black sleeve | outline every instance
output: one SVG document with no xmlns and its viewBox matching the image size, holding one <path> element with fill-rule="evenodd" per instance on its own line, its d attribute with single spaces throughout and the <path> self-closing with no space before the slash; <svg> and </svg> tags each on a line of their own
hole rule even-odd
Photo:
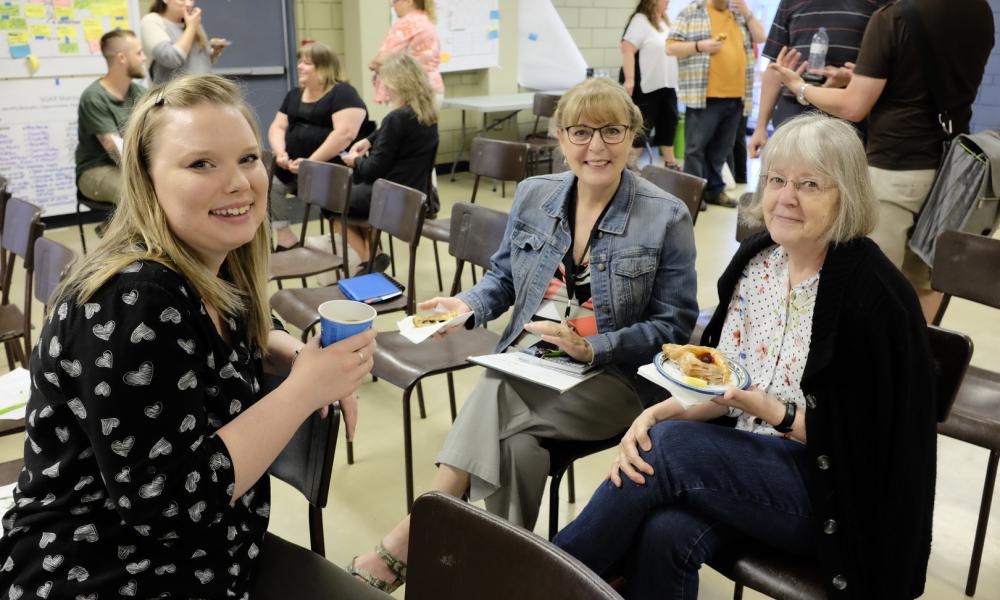
<svg viewBox="0 0 1000 600">
<path fill-rule="evenodd" d="M 46 348 L 54 358 L 52 371 L 46 371 L 36 384 L 49 397 L 63 397 L 89 440 L 109 494 L 124 522 L 144 535 L 159 539 L 204 535 L 204 527 L 213 524 L 213 516 L 228 511 L 235 478 L 228 449 L 207 421 L 207 384 L 214 361 L 203 321 L 180 288 L 144 281 L 134 281 L 128 284 L 107 285 L 81 306 L 60 307 L 56 319 L 66 314 L 54 337 L 46 341 Z M 178 502 L 186 509 L 178 512 Z"/>
<path fill-rule="evenodd" d="M 286 115 L 289 115 L 290 106 L 293 94 L 295 94 L 297 90 L 292 90 L 286 95 L 278 111 Z"/>
<path fill-rule="evenodd" d="M 335 85 L 332 91 L 332 101 L 331 114 L 347 108 L 359 108 L 367 111 L 365 103 L 353 86 L 345 82 L 340 82 Z"/>
<path fill-rule="evenodd" d="M 383 120 L 379 129 L 374 136 L 373 145 L 367 157 L 362 157 L 355 161 L 354 172 L 355 181 L 371 183 L 387 174 L 391 168 L 403 141 L 408 119 L 403 109 L 398 109 L 389 113 Z"/>
</svg>

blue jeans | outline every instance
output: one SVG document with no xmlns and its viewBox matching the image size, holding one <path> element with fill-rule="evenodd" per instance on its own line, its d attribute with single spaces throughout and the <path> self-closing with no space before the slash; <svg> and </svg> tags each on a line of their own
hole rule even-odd
<svg viewBox="0 0 1000 600">
<path fill-rule="evenodd" d="M 626 583 L 621 592 L 626 599 L 696 600 L 698 592 L 698 568 L 723 546 L 746 536 L 796 554 L 814 554 L 811 508 L 804 478 L 809 466 L 806 446 L 791 440 L 745 432 L 709 424 L 684 421 L 666 421 L 649 430 L 653 448 L 642 456 L 654 469 L 655 475 L 646 477 L 646 485 L 636 485 L 624 476 L 621 489 L 606 480 L 597 490 L 581 514 L 556 536 L 553 541 L 603 577 L 625 574 Z"/>
<path fill-rule="evenodd" d="M 725 186 L 722 176 L 722 168 L 732 150 L 743 109 L 743 100 L 739 98 L 708 98 L 705 109 L 686 108 L 685 117 L 685 154 L 684 171 L 708 180 L 702 197 L 713 200 L 724 190 Z"/>
</svg>

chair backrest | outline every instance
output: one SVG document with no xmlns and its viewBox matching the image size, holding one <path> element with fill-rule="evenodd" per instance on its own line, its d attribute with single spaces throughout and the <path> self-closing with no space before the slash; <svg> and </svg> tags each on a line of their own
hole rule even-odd
<svg viewBox="0 0 1000 600">
<path fill-rule="evenodd" d="M 533 112 L 536 116 L 550 118 L 554 117 L 561 95 L 542 93 L 536 93 L 533 97 Z"/>
<path fill-rule="evenodd" d="M 997 266 L 1000 262 L 1000 240 L 957 231 L 945 231 L 937 239 L 932 274 L 931 287 L 945 295 L 932 323 L 940 324 L 951 297 L 955 296 L 1000 309 L 1000 280 L 997 276 Z"/>
<path fill-rule="evenodd" d="M 468 262 L 485 270 L 490 270 L 490 259 L 499 247 L 504 234 L 508 217 L 507 213 L 468 203 L 457 203 L 451 209 L 449 253 L 456 258 L 456 270 L 453 280 L 451 295 L 457 294 L 461 289 L 461 279 L 465 263 Z"/>
<path fill-rule="evenodd" d="M 469 171 L 477 176 L 477 185 L 479 177 L 486 177 L 502 181 L 521 181 L 526 177 L 529 148 L 529 144 L 479 137 L 475 137 L 472 142 L 470 152 L 470 162 Z"/>
<path fill-rule="evenodd" d="M 416 307 L 415 290 L 416 251 L 419 243 L 426 211 L 427 195 L 413 188 L 383 179 L 379 179 L 373 184 L 368 222 L 371 226 L 370 237 L 370 256 L 376 256 L 381 232 L 385 232 L 409 245 L 408 275 L 406 284 L 407 314 L 412 314 Z"/>
<path fill-rule="evenodd" d="M 11 198 L 11 193 L 8 189 L 8 180 L 4 177 L 0 175 L 0 232 L 3 229 L 4 217 L 7 201 Z"/>
<path fill-rule="evenodd" d="M 676 170 L 654 165 L 647 165 L 641 172 L 641 176 L 662 189 L 674 195 L 684 202 L 690 212 L 693 224 L 697 220 L 703 192 L 706 183 L 705 179 Z"/>
<path fill-rule="evenodd" d="M 928 335 L 932 354 L 936 363 L 937 418 L 939 422 L 943 422 L 947 419 L 970 362 L 973 352 L 973 341 L 965 334 L 931 325 L 928 329 Z"/>
<path fill-rule="evenodd" d="M 42 234 L 44 227 L 41 222 L 42 209 L 35 205 L 19 199 L 12 198 L 8 200 L 4 213 L 4 220 L 2 236 L 0 243 L 5 250 L 22 258 L 25 262 L 27 268 L 31 269 L 31 261 L 33 253 L 35 239 Z"/>
<path fill-rule="evenodd" d="M 35 283 L 34 295 L 37 300 L 47 307 L 51 303 L 53 294 L 77 257 L 74 251 L 56 241 L 40 236 L 35 242 L 34 251 Z"/>
<path fill-rule="evenodd" d="M 753 195 L 752 193 L 746 192 L 739 197 L 737 211 L 737 220 L 735 236 L 736 241 L 741 243 L 751 236 L 764 230 L 764 226 L 750 225 L 744 220 Z"/>
<path fill-rule="evenodd" d="M 315 206 L 339 214 L 346 212 L 352 187 L 352 169 L 343 165 L 311 160 L 301 160 L 298 177 L 298 197 L 306 204 Z"/>
<path fill-rule="evenodd" d="M 571 598 L 575 600 L 620 600 L 620 596 L 598 576 L 570 555 L 538 536 L 456 498 L 433 491 L 418 498 L 414 504 L 411 519 L 406 600 L 454 600 L 474 597 L 478 600 L 550 600 L 554 598 Z"/>
<path fill-rule="evenodd" d="M 261 160 L 263 163 L 267 172 L 269 185 L 274 173 L 275 162 L 276 158 L 273 152 L 266 149 L 261 151 Z"/>
<path fill-rule="evenodd" d="M 268 470 L 269 474 L 283 481 L 298 490 L 310 504 L 310 537 L 312 551 L 325 555 L 321 511 L 327 504 L 340 421 L 339 407 L 332 407 L 325 419 L 314 413 L 302 423 Z M 262 396 L 276 388 L 284 378 L 266 374 L 261 382 Z"/>
</svg>

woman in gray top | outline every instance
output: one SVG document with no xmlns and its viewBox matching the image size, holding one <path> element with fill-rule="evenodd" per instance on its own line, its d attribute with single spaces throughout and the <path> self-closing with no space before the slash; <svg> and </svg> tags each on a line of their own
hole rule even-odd
<svg viewBox="0 0 1000 600">
<path fill-rule="evenodd" d="M 153 0 L 150 6 L 150 12 L 141 19 L 141 39 L 144 52 L 149 59 L 148 72 L 153 83 L 162 83 L 183 74 L 210 74 L 212 66 L 229 42 L 220 38 L 209 39 L 201 25 L 201 9 L 194 6 L 194 0 Z"/>
</svg>

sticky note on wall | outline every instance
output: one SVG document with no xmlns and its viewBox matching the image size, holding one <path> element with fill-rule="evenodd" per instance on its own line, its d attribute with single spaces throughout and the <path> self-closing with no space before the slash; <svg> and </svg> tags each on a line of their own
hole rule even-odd
<svg viewBox="0 0 1000 600">
<path fill-rule="evenodd" d="M 27 18 L 45 18 L 46 15 L 44 6 L 36 4 L 28 4 L 24 6 L 24 16 Z"/>
<path fill-rule="evenodd" d="M 78 37 L 78 29 L 76 26 L 66 25 L 57 26 L 57 38 L 61 41 L 65 42 L 67 39 L 72 40 L 76 40 Z"/>
<path fill-rule="evenodd" d="M 99 41 L 103 34 L 104 33 L 101 19 L 97 18 L 85 18 L 83 21 L 84 36 L 87 41 Z"/>
<path fill-rule="evenodd" d="M 34 24 L 30 26 L 30 34 L 32 38 L 39 39 L 37 38 L 46 39 L 52 36 L 52 30 L 51 26 L 47 25 L 38 25 Z"/>
<path fill-rule="evenodd" d="M 55 15 L 57 20 L 70 20 L 74 19 L 74 12 L 72 7 L 55 7 Z"/>
<path fill-rule="evenodd" d="M 20 11 L 19 6 L 9 2 L 5 2 L 0 5 L 0 17 L 20 17 Z"/>
</svg>

